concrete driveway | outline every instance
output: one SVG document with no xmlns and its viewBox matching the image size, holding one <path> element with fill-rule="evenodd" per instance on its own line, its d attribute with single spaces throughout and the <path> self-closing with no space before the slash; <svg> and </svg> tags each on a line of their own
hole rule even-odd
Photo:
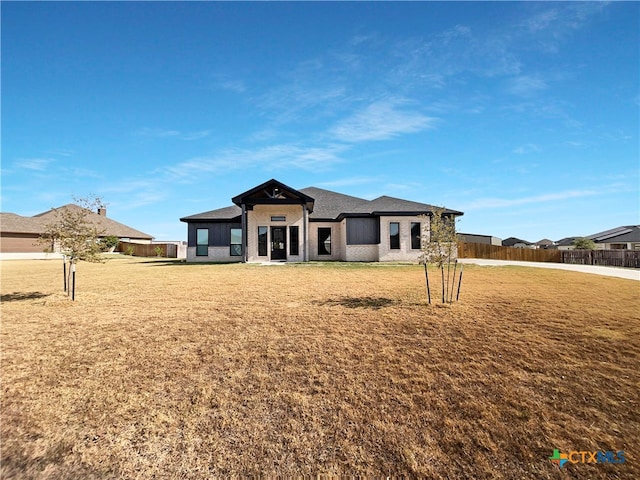
<svg viewBox="0 0 640 480">
<path fill-rule="evenodd" d="M 465 258 L 457 260 L 461 263 L 474 264 L 486 266 L 504 266 L 508 265 L 541 268 L 545 268 L 569 270 L 585 273 L 596 274 L 640 281 L 640 270 L 623 268 L 602 266 L 580 265 L 557 263 L 540 262 L 512 261 L 484 259 L 475 259 Z"/>
</svg>

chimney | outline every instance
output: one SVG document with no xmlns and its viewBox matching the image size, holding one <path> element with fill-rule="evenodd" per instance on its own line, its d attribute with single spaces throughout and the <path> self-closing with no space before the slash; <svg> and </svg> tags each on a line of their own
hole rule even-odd
<svg viewBox="0 0 640 480">
<path fill-rule="evenodd" d="M 106 217 L 107 216 L 107 212 L 106 207 L 99 207 L 97 211 L 98 215 Z"/>
</svg>

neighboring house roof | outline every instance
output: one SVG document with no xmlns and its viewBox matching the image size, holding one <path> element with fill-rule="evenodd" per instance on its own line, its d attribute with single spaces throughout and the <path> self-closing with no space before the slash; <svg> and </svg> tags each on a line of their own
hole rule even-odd
<svg viewBox="0 0 640 480">
<path fill-rule="evenodd" d="M 585 237 L 597 243 L 615 243 L 640 242 L 640 225 L 632 225 L 630 226 L 623 226 L 619 227 Z"/>
<path fill-rule="evenodd" d="M 558 246 L 573 246 L 576 239 L 582 237 L 566 237 L 562 239 L 557 241 L 556 244 Z"/>
<path fill-rule="evenodd" d="M 293 196 L 301 202 L 311 203 L 313 209 L 308 217 L 312 220 L 340 220 L 347 216 L 392 215 L 411 215 L 428 214 L 438 208 L 430 205 L 387 196 L 382 196 L 373 200 L 369 200 L 315 187 L 311 187 L 295 190 L 274 180 L 265 183 L 233 198 L 234 203 L 241 204 L 243 199 L 259 193 L 267 186 L 278 185 L 289 190 Z M 241 208 L 236 205 L 180 218 L 180 220 L 186 222 L 227 221 L 242 214 Z M 462 216 L 463 212 L 445 209 L 444 214 L 456 216 Z"/>
<path fill-rule="evenodd" d="M 40 219 L 32 217 L 26 217 L 11 213 L 0 213 L 0 231 L 4 233 L 35 234 L 40 235 L 44 230 L 44 225 Z"/>
<path fill-rule="evenodd" d="M 517 244 L 531 245 L 533 243 L 514 237 L 510 237 L 502 241 L 502 245 L 505 246 L 513 246 Z"/>
<path fill-rule="evenodd" d="M 64 209 L 70 209 L 72 210 L 84 208 L 74 204 L 68 204 L 61 207 L 51 209 L 31 217 L 27 217 L 9 213 L 4 213 L 0 214 L 2 219 L 1 228 L 1 232 L 12 233 L 19 233 L 42 234 L 46 229 L 47 225 L 56 221 L 57 215 L 57 211 Z M 86 220 L 104 230 L 104 235 L 110 235 L 125 238 L 145 239 L 152 240 L 152 236 L 104 216 L 93 212 L 87 211 Z"/>
<path fill-rule="evenodd" d="M 534 245 L 541 246 L 553 246 L 554 244 L 555 243 L 551 240 L 547 239 L 543 239 L 534 243 Z"/>
</svg>

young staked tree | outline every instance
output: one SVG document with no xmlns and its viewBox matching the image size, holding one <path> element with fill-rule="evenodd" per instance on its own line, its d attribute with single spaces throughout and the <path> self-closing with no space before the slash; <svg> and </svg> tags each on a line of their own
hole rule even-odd
<svg viewBox="0 0 640 480">
<path fill-rule="evenodd" d="M 75 266 L 79 260 L 95 263 L 103 262 L 100 238 L 104 233 L 104 229 L 90 220 L 88 216 L 104 204 L 98 196 L 83 198 L 74 198 L 74 204 L 56 209 L 54 209 L 56 219 L 45 226 L 45 230 L 39 240 L 41 244 L 51 246 L 63 254 L 63 271 L 65 292 L 71 290 L 72 299 L 75 299 Z M 73 284 L 68 280 L 73 279 Z"/>
<path fill-rule="evenodd" d="M 441 274 L 442 302 L 444 303 L 453 301 L 454 290 L 456 282 L 457 258 L 457 238 L 455 222 L 455 216 L 445 214 L 446 208 L 441 207 L 436 209 L 427 217 L 428 221 L 423 223 L 421 243 L 422 256 L 421 261 L 424 263 L 427 294 L 429 303 L 431 303 L 431 296 L 428 272 L 428 264 L 434 264 Z M 456 300 L 459 295 L 462 273 L 461 269 L 458 284 Z"/>
</svg>

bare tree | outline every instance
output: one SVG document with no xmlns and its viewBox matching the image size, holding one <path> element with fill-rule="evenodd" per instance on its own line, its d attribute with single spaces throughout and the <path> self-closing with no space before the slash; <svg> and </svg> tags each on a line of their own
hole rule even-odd
<svg viewBox="0 0 640 480">
<path fill-rule="evenodd" d="M 457 259 L 457 248 L 456 221 L 454 216 L 446 213 L 444 206 L 435 209 L 427 218 L 429 222 L 424 222 L 421 241 L 422 256 L 421 260 L 424 264 L 427 293 L 429 303 L 431 303 L 431 297 L 428 273 L 428 264 L 434 264 L 441 274 L 442 296 L 442 302 L 452 302 L 456 281 Z M 459 292 L 462 270 L 458 284 L 458 297 Z"/>
<path fill-rule="evenodd" d="M 74 198 L 74 204 L 54 209 L 56 219 L 45 226 L 45 230 L 39 240 L 40 244 L 49 246 L 63 254 L 63 271 L 65 292 L 69 290 L 68 286 L 71 286 L 72 299 L 75 299 L 75 266 L 79 260 L 95 263 L 104 261 L 101 255 L 102 249 L 100 237 L 104 235 L 104 229 L 89 219 L 89 215 L 104 205 L 100 197 L 92 196 L 85 198 Z M 69 276 L 73 281 L 73 285 L 70 281 Z"/>
</svg>

